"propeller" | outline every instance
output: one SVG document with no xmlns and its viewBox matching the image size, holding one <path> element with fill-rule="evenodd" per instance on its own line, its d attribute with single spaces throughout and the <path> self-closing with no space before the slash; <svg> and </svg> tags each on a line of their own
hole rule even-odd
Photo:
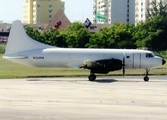
<svg viewBox="0 0 167 120">
<path fill-rule="evenodd" d="M 123 72 L 123 78 L 125 75 L 125 55 L 124 53 L 123 60 L 122 68 Z"/>
</svg>

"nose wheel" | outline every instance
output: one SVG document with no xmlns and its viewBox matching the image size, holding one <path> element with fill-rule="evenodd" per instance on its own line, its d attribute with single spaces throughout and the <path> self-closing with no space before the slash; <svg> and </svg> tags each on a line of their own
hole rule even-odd
<svg viewBox="0 0 167 120">
<path fill-rule="evenodd" d="M 144 81 L 147 82 L 149 81 L 148 73 L 150 70 L 151 69 L 146 69 L 146 76 L 144 77 Z"/>
</svg>

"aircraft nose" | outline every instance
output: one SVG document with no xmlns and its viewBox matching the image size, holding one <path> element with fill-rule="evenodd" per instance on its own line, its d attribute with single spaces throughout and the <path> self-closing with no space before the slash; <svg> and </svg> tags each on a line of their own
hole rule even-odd
<svg viewBox="0 0 167 120">
<path fill-rule="evenodd" d="M 166 62 L 163 58 L 162 60 L 162 64 L 163 66 Z"/>
</svg>

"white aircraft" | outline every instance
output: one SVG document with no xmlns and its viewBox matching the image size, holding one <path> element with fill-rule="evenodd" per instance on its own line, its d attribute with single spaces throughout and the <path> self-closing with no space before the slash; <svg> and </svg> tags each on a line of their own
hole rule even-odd
<svg viewBox="0 0 167 120">
<path fill-rule="evenodd" d="M 144 69 L 146 70 L 146 74 L 144 78 L 144 81 L 149 81 L 148 73 L 151 68 L 155 68 L 161 66 L 166 63 L 166 61 L 160 57 L 154 55 L 154 53 L 150 51 L 144 50 L 119 49 L 91 49 L 69 48 L 60 48 L 47 45 L 36 41 L 29 37 L 26 33 L 21 22 L 21 21 L 16 20 L 18 21 L 13 22 L 10 32 L 10 33 L 5 53 L 3 57 L 9 60 L 19 63 L 27 65 L 29 65 L 37 67 L 47 67 L 51 68 L 56 67 L 74 67 L 88 69 L 90 70 L 90 76 L 88 77 L 90 81 L 95 81 L 96 77 L 95 73 L 101 73 L 106 74 L 110 72 L 110 71 L 123 70 L 123 76 L 125 73 L 125 69 Z"/>
</svg>

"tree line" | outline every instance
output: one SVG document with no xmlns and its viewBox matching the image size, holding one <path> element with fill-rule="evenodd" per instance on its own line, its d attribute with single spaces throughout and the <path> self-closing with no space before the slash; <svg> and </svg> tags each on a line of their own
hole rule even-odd
<svg viewBox="0 0 167 120">
<path fill-rule="evenodd" d="M 61 29 L 51 28 L 45 31 L 41 32 L 38 31 L 38 29 L 32 27 L 26 26 L 25 29 L 28 35 L 36 40 L 40 41 L 40 42 L 54 46 L 62 47 L 75 48 L 123 48 L 130 49 L 143 48 L 147 48 L 153 50 L 167 50 L 167 18 L 166 5 L 161 2 L 157 4 L 156 0 L 151 3 L 152 5 L 152 9 L 148 9 L 148 13 L 146 22 L 141 22 L 136 25 L 132 24 L 128 24 L 117 22 L 116 22 L 110 27 L 101 28 L 98 32 L 94 33 L 92 33 L 88 30 L 85 27 L 82 22 L 75 22 L 73 23 L 65 29 Z"/>
</svg>

